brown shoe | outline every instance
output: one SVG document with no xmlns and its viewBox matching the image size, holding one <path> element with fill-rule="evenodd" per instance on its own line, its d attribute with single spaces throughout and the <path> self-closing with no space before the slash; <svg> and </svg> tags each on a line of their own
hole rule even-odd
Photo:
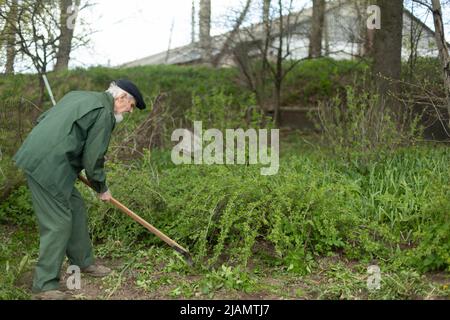
<svg viewBox="0 0 450 320">
<path fill-rule="evenodd" d="M 33 300 L 68 300 L 70 297 L 70 295 L 66 293 L 59 290 L 48 290 L 50 291 L 45 291 L 33 294 L 32 296 Z"/>
<path fill-rule="evenodd" d="M 91 276 L 94 277 L 104 277 L 110 274 L 112 271 L 110 268 L 100 265 L 93 264 L 83 269 L 81 269 L 81 272 Z"/>
</svg>

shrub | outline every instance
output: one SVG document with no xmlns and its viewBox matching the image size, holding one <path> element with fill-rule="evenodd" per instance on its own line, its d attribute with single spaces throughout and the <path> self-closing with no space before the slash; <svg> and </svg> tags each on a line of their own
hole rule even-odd
<svg viewBox="0 0 450 320">
<path fill-rule="evenodd" d="M 325 144 L 331 148 L 335 155 L 343 155 L 350 161 L 354 159 L 361 159 L 367 162 L 372 157 L 390 153 L 400 146 L 413 144 L 421 136 L 423 131 L 419 124 L 419 116 L 412 116 L 408 110 L 399 118 L 389 106 L 382 103 L 377 95 L 367 91 L 362 91 L 347 85 L 342 96 L 335 96 L 330 102 L 319 102 L 318 115 L 315 119 L 317 127 L 323 131 L 322 138 Z"/>
<path fill-rule="evenodd" d="M 447 244 L 448 240 L 448 190 L 445 186 L 450 179 L 447 164 L 450 155 L 445 148 L 431 148 L 419 147 L 396 151 L 361 169 L 357 164 L 308 154 L 283 157 L 278 175 L 271 177 L 260 176 L 258 166 L 204 166 L 188 165 L 182 166 L 166 165 L 169 156 L 151 152 L 144 157 L 145 161 L 128 166 L 109 164 L 109 183 L 113 194 L 122 202 L 183 246 L 189 247 L 195 259 L 207 265 L 219 266 L 226 261 L 231 266 L 246 266 L 251 258 L 264 253 L 255 251 L 259 242 L 267 242 L 270 246 L 261 246 L 274 258 L 274 263 L 284 265 L 287 270 L 304 274 L 312 270 L 316 257 L 340 252 L 350 258 L 366 261 L 396 259 L 401 264 L 428 270 L 448 268 Z M 101 204 L 83 188 L 90 209 L 92 230 L 96 241 L 117 240 L 127 245 L 140 241 L 150 244 L 157 244 L 162 242 L 124 214 L 114 213 L 109 206 Z M 431 264 L 426 261 L 425 256 L 431 258 Z"/>
</svg>

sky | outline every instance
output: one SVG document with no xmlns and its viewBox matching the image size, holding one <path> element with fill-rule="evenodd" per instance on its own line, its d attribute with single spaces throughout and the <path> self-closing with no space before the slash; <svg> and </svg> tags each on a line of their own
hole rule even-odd
<svg viewBox="0 0 450 320">
<path fill-rule="evenodd" d="M 167 50 L 169 46 L 171 30 L 173 24 L 172 38 L 170 47 L 173 48 L 188 44 L 191 40 L 191 22 L 192 0 L 91 0 L 95 5 L 80 12 L 78 17 L 88 23 L 91 31 L 77 25 L 75 31 L 78 35 L 93 32 L 90 36 L 90 45 L 86 48 L 79 48 L 72 53 L 71 67 L 82 66 L 86 67 L 94 65 L 115 66 Z M 244 0 L 211 0 L 212 14 L 212 35 L 220 34 L 227 30 L 222 24 L 223 16 L 232 15 L 233 11 L 244 7 Z M 300 8 L 308 0 L 294 0 L 296 7 Z M 196 18 L 198 23 L 198 16 L 199 0 L 195 0 L 197 13 Z"/>
<path fill-rule="evenodd" d="M 91 0 L 95 5 L 80 12 L 79 19 L 85 22 L 88 28 L 78 25 L 75 30 L 76 34 L 90 34 L 90 45 L 76 49 L 71 56 L 70 67 L 109 66 L 115 66 L 167 50 L 169 46 L 171 31 L 173 25 L 172 37 L 170 47 L 174 48 L 191 43 L 191 22 L 192 0 Z M 233 11 L 243 8 L 245 0 L 211 0 L 212 12 L 212 36 L 227 31 L 223 24 L 224 17 L 233 15 Z M 300 9 L 305 5 L 313 2 L 310 0 L 293 0 L 296 9 Z M 196 18 L 198 23 L 198 16 L 199 0 L 195 0 L 196 10 Z M 432 17 L 428 16 L 428 24 L 433 28 Z M 447 37 L 449 27 L 447 26 Z"/>
</svg>

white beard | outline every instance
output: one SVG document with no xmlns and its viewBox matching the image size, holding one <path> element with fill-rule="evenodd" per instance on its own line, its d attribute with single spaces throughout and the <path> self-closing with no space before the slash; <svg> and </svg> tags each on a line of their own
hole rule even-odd
<svg viewBox="0 0 450 320">
<path fill-rule="evenodd" d="M 116 120 L 116 124 L 122 122 L 124 118 L 122 113 L 115 113 L 114 115 Z"/>
</svg>

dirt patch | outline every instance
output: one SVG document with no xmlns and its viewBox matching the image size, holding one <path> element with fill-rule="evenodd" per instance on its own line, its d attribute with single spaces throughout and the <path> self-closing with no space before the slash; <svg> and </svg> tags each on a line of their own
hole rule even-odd
<svg viewBox="0 0 450 320">
<path fill-rule="evenodd" d="M 324 296 L 330 289 L 331 284 L 334 289 L 339 288 L 339 281 L 331 270 L 337 267 L 340 273 L 346 270 L 356 274 L 360 266 L 337 255 L 320 259 L 317 267 L 313 273 L 303 276 L 272 270 L 262 270 L 255 285 L 251 287 L 251 291 L 220 288 L 206 293 L 202 291 L 205 275 L 193 272 L 188 274 L 181 272 L 164 270 L 164 265 L 154 265 L 155 269 L 151 273 L 141 274 L 146 270 L 141 267 L 135 268 L 126 261 L 103 259 L 97 259 L 97 263 L 111 267 L 114 273 L 104 278 L 93 278 L 82 274 L 80 290 L 71 290 L 72 299 L 77 300 L 166 300 L 174 299 L 179 300 L 187 299 L 204 300 L 218 299 L 223 300 L 305 300 L 327 298 L 329 294 Z M 442 295 L 442 288 L 449 285 L 450 274 L 443 272 L 425 274 L 426 281 L 435 286 L 436 290 L 431 290 L 423 297 L 410 297 L 411 299 L 442 300 L 450 298 Z M 16 285 L 28 291 L 31 290 L 33 271 L 26 271 L 18 280 Z M 367 298 L 361 293 L 351 292 L 343 296 L 344 299 L 353 297 L 357 299 Z M 62 274 L 61 283 L 61 288 L 65 288 L 69 274 Z M 67 270 L 67 262 L 61 270 Z"/>
<path fill-rule="evenodd" d="M 436 273 L 432 273 L 426 274 L 426 277 L 428 280 L 438 284 L 450 286 L 450 275 L 449 273 L 441 272 L 434 272 Z"/>
</svg>

